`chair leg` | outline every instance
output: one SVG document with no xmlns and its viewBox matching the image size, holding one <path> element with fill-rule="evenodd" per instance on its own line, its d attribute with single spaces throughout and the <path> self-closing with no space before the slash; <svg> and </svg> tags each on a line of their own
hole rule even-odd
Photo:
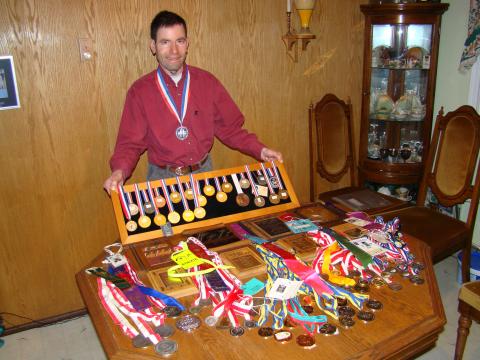
<svg viewBox="0 0 480 360">
<path fill-rule="evenodd" d="M 472 248 L 468 247 L 463 249 L 462 254 L 462 283 L 465 283 L 470 281 L 470 277 L 471 255 L 471 249 Z"/>
<path fill-rule="evenodd" d="M 463 356 L 467 338 L 469 334 L 469 330 L 472 322 L 471 318 L 467 315 L 461 313 L 458 321 L 457 338 L 455 350 L 454 360 L 461 360 Z"/>
</svg>

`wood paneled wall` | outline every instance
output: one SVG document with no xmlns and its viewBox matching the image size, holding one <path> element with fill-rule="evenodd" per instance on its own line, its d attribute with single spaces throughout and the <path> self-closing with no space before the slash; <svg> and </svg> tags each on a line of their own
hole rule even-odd
<svg viewBox="0 0 480 360">
<path fill-rule="evenodd" d="M 345 100 L 349 95 L 353 103 L 356 141 L 358 145 L 363 32 L 363 19 L 358 6 L 367 0 L 336 1 L 318 0 L 310 28 L 317 36 L 295 64 L 287 57 L 281 37 L 286 31 L 285 0 L 164 0 L 2 0 L 0 4 L 0 55 L 14 55 L 21 109 L 0 111 L 0 190 L 1 228 L 0 251 L 0 312 L 12 312 L 35 320 L 82 308 L 83 304 L 74 280 L 74 274 L 108 244 L 118 239 L 109 197 L 102 191 L 102 183 L 109 174 L 108 161 L 113 148 L 126 90 L 135 79 L 157 66 L 148 49 L 150 21 L 160 9 L 169 9 L 183 15 L 189 25 L 190 49 L 188 63 L 210 70 L 222 81 L 246 116 L 246 126 L 271 147 L 283 152 L 287 169 L 300 199 L 308 200 L 308 105 L 330 91 Z M 229 149 L 217 141 L 212 151 L 216 168 L 235 166 L 254 160 Z M 93 40 L 94 56 L 91 62 L 80 62 L 78 39 L 87 37 Z M 143 181 L 145 174 L 146 161 L 142 158 L 131 181 Z M 26 322 L 6 315 L 7 327 Z M 294 25 L 299 23 L 293 13 Z"/>
</svg>

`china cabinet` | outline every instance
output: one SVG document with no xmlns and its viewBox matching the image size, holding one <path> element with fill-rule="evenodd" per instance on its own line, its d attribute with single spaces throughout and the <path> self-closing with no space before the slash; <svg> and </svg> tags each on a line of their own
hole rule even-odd
<svg viewBox="0 0 480 360">
<path fill-rule="evenodd" d="M 362 106 L 359 161 L 359 177 L 362 184 L 369 183 L 388 190 L 388 185 L 394 195 L 405 197 L 405 189 L 409 189 L 419 182 L 422 175 L 424 160 L 428 151 L 432 125 L 435 83 L 440 32 L 441 16 L 448 8 L 449 4 L 437 3 L 409 3 L 405 4 L 375 4 L 361 5 L 361 10 L 365 16 L 365 31 Z M 401 190 L 395 194 L 392 190 L 392 185 Z"/>
</svg>

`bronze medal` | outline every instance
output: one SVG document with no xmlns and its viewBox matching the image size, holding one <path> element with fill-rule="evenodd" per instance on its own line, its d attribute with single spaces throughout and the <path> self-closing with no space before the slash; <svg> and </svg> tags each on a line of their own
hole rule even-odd
<svg viewBox="0 0 480 360">
<path fill-rule="evenodd" d="M 247 194 L 241 193 L 236 196 L 236 202 L 239 206 L 244 207 L 248 206 L 250 202 L 250 199 Z"/>
<path fill-rule="evenodd" d="M 351 316 L 340 316 L 339 319 L 341 325 L 345 328 L 349 328 L 353 326 L 354 326 L 355 322 Z"/>
<path fill-rule="evenodd" d="M 202 219 L 206 216 L 206 212 L 204 208 L 202 207 L 198 207 L 194 209 L 194 216 L 198 219 Z"/>
<path fill-rule="evenodd" d="M 338 307 L 338 312 L 340 316 L 346 316 L 353 317 L 355 314 L 355 310 L 352 308 L 348 306 L 342 306 Z"/>
<path fill-rule="evenodd" d="M 280 330 L 274 334 L 274 338 L 277 342 L 284 343 L 288 342 L 288 341 L 292 340 L 293 336 L 292 332 L 291 332 L 287 330 Z"/>
<path fill-rule="evenodd" d="M 144 210 L 146 214 L 151 214 L 155 213 L 155 210 L 153 204 L 150 202 L 146 202 L 142 205 L 144 205 Z"/>
<path fill-rule="evenodd" d="M 233 186 L 228 182 L 223 182 L 221 185 L 222 190 L 226 193 L 230 193 L 233 189 Z"/>
<path fill-rule="evenodd" d="M 226 193 L 222 191 L 220 191 L 216 193 L 216 198 L 218 202 L 222 202 L 222 203 L 227 201 L 227 197 L 228 198 Z"/>
<path fill-rule="evenodd" d="M 176 204 L 176 203 L 180 203 L 181 201 L 181 197 L 179 193 L 175 191 L 174 191 L 170 193 L 170 198 L 172 202 Z"/>
<path fill-rule="evenodd" d="M 201 195 L 198 196 L 198 201 L 200 206 L 203 207 L 207 204 L 207 198 L 205 196 Z"/>
<path fill-rule="evenodd" d="M 257 207 L 261 207 L 265 206 L 265 199 L 263 197 L 259 196 L 257 196 L 256 198 L 255 196 L 254 203 Z"/>
<path fill-rule="evenodd" d="M 332 335 L 336 333 L 337 331 L 337 327 L 331 324 L 327 323 L 326 323 L 319 329 L 320 333 L 326 336 Z"/>
<path fill-rule="evenodd" d="M 375 316 L 373 312 L 369 311 L 364 311 L 362 310 L 357 313 L 357 317 L 364 322 L 369 322 L 373 320 L 374 320 Z"/>
<path fill-rule="evenodd" d="M 289 197 L 289 195 L 287 191 L 288 190 L 282 189 L 279 191 L 279 195 L 282 200 L 288 199 Z"/>
<path fill-rule="evenodd" d="M 230 328 L 230 335 L 235 336 L 233 337 L 238 337 L 243 335 L 245 331 L 243 327 L 239 326 L 235 327 Z"/>
<path fill-rule="evenodd" d="M 380 310 L 383 308 L 383 304 L 378 300 L 372 299 L 368 299 L 366 303 L 366 307 L 372 310 L 377 311 L 375 310 Z"/>
<path fill-rule="evenodd" d="M 182 217 L 185 220 L 183 221 L 189 222 L 193 221 L 195 218 L 194 212 L 188 209 L 183 212 Z"/>
<path fill-rule="evenodd" d="M 261 327 L 258 331 L 258 335 L 264 338 L 267 338 L 273 336 L 274 332 L 274 330 L 270 327 Z"/>
<path fill-rule="evenodd" d="M 310 347 L 314 345 L 315 345 L 315 339 L 311 336 L 307 334 L 302 334 L 297 337 L 296 341 L 299 346 L 306 347 Z"/>
<path fill-rule="evenodd" d="M 215 194 L 215 188 L 211 185 L 207 184 L 209 185 L 205 185 L 203 189 L 204 194 L 208 196 L 211 196 Z"/>
<path fill-rule="evenodd" d="M 134 232 L 137 228 L 137 223 L 135 221 L 131 220 L 126 223 L 126 227 L 129 232 Z"/>
<path fill-rule="evenodd" d="M 165 206 L 166 205 L 166 201 L 164 197 L 162 196 L 158 196 L 154 198 L 155 205 L 159 208 L 161 208 Z"/>
<path fill-rule="evenodd" d="M 190 188 L 188 189 L 184 192 L 185 196 L 186 199 L 189 200 L 193 200 L 194 198 L 193 190 Z"/>
<path fill-rule="evenodd" d="M 250 183 L 248 179 L 244 178 L 241 178 L 239 182 L 240 183 L 240 187 L 243 189 L 248 189 L 250 187 Z"/>
<path fill-rule="evenodd" d="M 133 203 L 129 203 L 128 206 L 130 214 L 133 216 L 137 215 L 139 213 L 139 209 L 137 205 Z"/>
<path fill-rule="evenodd" d="M 139 220 L 138 218 L 138 223 L 140 227 L 144 228 L 148 228 L 151 224 L 151 220 L 148 216 L 142 215 L 144 216 L 140 216 Z"/>
<path fill-rule="evenodd" d="M 280 197 L 276 194 L 274 193 L 269 195 L 269 199 L 270 203 L 275 204 L 281 203 L 280 202 Z"/>
<path fill-rule="evenodd" d="M 171 211 L 167 216 L 169 222 L 173 224 L 175 224 L 179 222 L 181 218 L 178 212 L 174 211 Z"/>
<path fill-rule="evenodd" d="M 166 223 L 166 217 L 163 215 L 159 213 L 160 214 L 155 215 L 154 219 L 154 223 L 158 226 L 164 226 Z"/>
</svg>

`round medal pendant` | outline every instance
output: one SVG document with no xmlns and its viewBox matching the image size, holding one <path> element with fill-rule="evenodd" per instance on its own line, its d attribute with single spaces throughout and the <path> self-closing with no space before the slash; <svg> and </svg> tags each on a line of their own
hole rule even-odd
<svg viewBox="0 0 480 360">
<path fill-rule="evenodd" d="M 185 196 L 187 200 L 193 200 L 194 198 L 194 194 L 192 189 L 187 189 L 185 192 Z"/>
<path fill-rule="evenodd" d="M 271 194 L 270 193 L 269 198 L 270 203 L 275 204 L 281 203 L 280 202 L 280 197 L 276 194 Z"/>
<path fill-rule="evenodd" d="M 254 204 L 258 207 L 263 207 L 265 204 L 265 199 L 263 197 L 259 196 L 256 196 L 254 200 Z"/>
<path fill-rule="evenodd" d="M 184 126 L 179 126 L 176 130 L 175 134 L 176 134 L 177 139 L 178 139 L 182 141 L 186 139 L 188 137 L 189 133 L 188 129 Z"/>
<path fill-rule="evenodd" d="M 137 205 L 132 203 L 128 204 L 128 207 L 131 215 L 134 216 L 138 214 L 139 213 L 139 209 Z"/>
<path fill-rule="evenodd" d="M 284 343 L 288 342 L 288 341 L 292 340 L 293 336 L 292 332 L 291 332 L 287 330 L 282 330 L 275 332 L 274 337 L 274 338 L 277 342 Z"/>
<path fill-rule="evenodd" d="M 167 216 L 169 222 L 173 224 L 175 224 L 179 222 L 180 220 L 180 216 L 178 212 L 174 211 L 171 211 Z"/>
<path fill-rule="evenodd" d="M 138 220 L 138 223 L 140 227 L 144 228 L 148 228 L 151 224 L 151 219 L 147 216 L 143 215 L 145 216 L 141 216 Z"/>
<path fill-rule="evenodd" d="M 190 222 L 194 220 L 195 219 L 195 215 L 194 215 L 193 211 L 189 210 L 185 210 L 182 215 L 182 217 L 186 222 Z"/>
<path fill-rule="evenodd" d="M 194 209 L 194 216 L 198 219 L 202 219 L 206 216 L 206 212 L 204 208 L 202 207 L 198 207 Z"/>
<path fill-rule="evenodd" d="M 203 207 L 204 206 L 207 204 L 207 198 L 205 196 L 201 195 L 199 195 L 198 198 L 199 205 Z"/>
<path fill-rule="evenodd" d="M 210 185 L 205 185 L 203 189 L 203 191 L 207 196 L 211 196 L 215 194 L 215 190 L 214 186 Z"/>
<path fill-rule="evenodd" d="M 158 226 L 164 226 L 166 223 L 166 218 L 165 216 L 161 214 L 156 214 L 154 218 L 154 223 Z"/>
<path fill-rule="evenodd" d="M 236 202 L 238 206 L 244 207 L 248 206 L 250 202 L 250 198 L 246 194 L 242 193 L 236 196 Z"/>
<path fill-rule="evenodd" d="M 137 228 L 137 223 L 135 221 L 131 220 L 126 223 L 126 227 L 129 232 L 134 232 Z"/>
<path fill-rule="evenodd" d="M 181 202 L 181 198 L 180 193 L 176 192 L 171 192 L 170 194 L 170 198 L 172 202 L 176 204 L 176 203 L 180 203 Z"/>
<path fill-rule="evenodd" d="M 154 200 L 157 207 L 160 208 L 164 207 L 166 205 L 166 201 L 164 197 L 162 196 L 158 196 L 157 198 L 156 196 Z"/>
<path fill-rule="evenodd" d="M 279 195 L 282 200 L 288 199 L 289 196 L 287 190 L 283 189 L 279 191 Z"/>
<path fill-rule="evenodd" d="M 297 344 L 302 347 L 310 347 L 314 345 L 315 345 L 315 339 L 311 336 L 307 334 L 301 334 L 303 335 L 299 335 L 296 340 Z"/>
<path fill-rule="evenodd" d="M 221 185 L 222 190 L 226 193 L 230 193 L 233 189 L 232 183 L 231 185 L 229 182 L 223 182 Z"/>
<path fill-rule="evenodd" d="M 163 357 L 167 357 L 173 354 L 178 351 L 178 345 L 175 341 L 171 340 L 160 340 L 155 346 L 155 352 L 161 356 Z"/>
<path fill-rule="evenodd" d="M 263 175 L 259 175 L 257 178 L 257 180 L 258 184 L 263 186 L 267 185 L 267 183 L 265 177 Z"/>
<path fill-rule="evenodd" d="M 201 325 L 201 321 L 200 318 L 194 315 L 185 315 L 177 320 L 175 324 L 178 329 L 187 332 L 191 332 L 195 330 Z"/>
<path fill-rule="evenodd" d="M 155 210 L 152 203 L 150 202 L 145 202 L 144 205 L 144 209 L 146 214 L 152 214 L 156 211 Z"/>
<path fill-rule="evenodd" d="M 134 347 L 139 348 L 145 348 L 151 345 L 152 343 L 150 340 L 143 335 L 141 334 L 138 335 L 132 339 L 132 343 Z"/>
<path fill-rule="evenodd" d="M 278 179 L 275 177 L 271 177 L 270 176 L 269 181 L 272 186 L 272 187 L 277 188 L 279 187 Z"/>
<path fill-rule="evenodd" d="M 227 201 L 227 194 L 225 193 L 226 192 L 220 191 L 216 193 L 216 198 L 218 202 L 222 202 L 222 203 Z"/>
<path fill-rule="evenodd" d="M 248 179 L 244 178 L 243 178 L 238 182 L 240 183 L 240 187 L 243 189 L 248 189 L 250 187 L 250 183 Z"/>
</svg>

